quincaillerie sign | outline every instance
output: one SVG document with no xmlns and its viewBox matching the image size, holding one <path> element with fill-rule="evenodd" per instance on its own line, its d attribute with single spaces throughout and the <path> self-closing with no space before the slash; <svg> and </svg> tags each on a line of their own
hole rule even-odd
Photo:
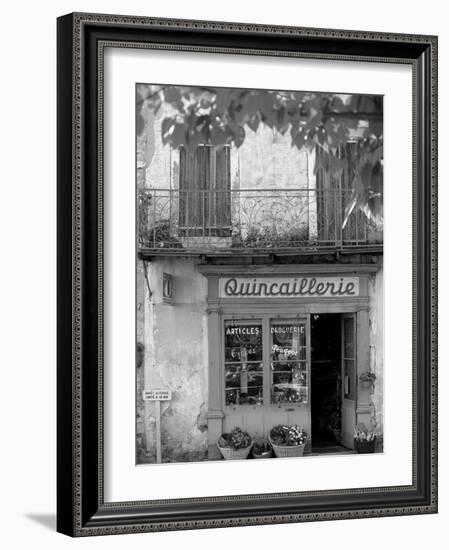
<svg viewBox="0 0 449 550">
<path fill-rule="evenodd" d="M 222 298 L 244 298 L 255 297 L 259 298 L 284 297 L 355 297 L 359 295 L 359 277 L 320 277 L 300 276 L 298 277 L 252 277 L 254 278 L 242 277 L 219 278 L 219 296 Z"/>
</svg>

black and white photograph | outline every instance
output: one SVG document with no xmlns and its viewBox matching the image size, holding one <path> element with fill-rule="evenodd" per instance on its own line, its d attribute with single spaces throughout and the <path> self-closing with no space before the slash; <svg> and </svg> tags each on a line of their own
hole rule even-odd
<svg viewBox="0 0 449 550">
<path fill-rule="evenodd" d="M 327 455 L 383 453 L 384 440 L 383 375 L 384 370 L 383 275 L 383 96 L 341 92 L 225 88 L 138 82 L 136 94 L 136 465 L 244 459 L 314 457 Z"/>
<path fill-rule="evenodd" d="M 1 206 L 2 417 L 1 546 L 7 550 L 139 549 L 164 550 L 262 550 L 281 547 L 344 550 L 353 542 L 369 550 L 391 549 L 398 533 L 403 550 L 443 549 L 449 520 L 449 438 L 444 436 L 449 400 L 443 394 L 449 383 L 444 335 L 449 331 L 448 237 L 449 163 L 444 162 L 449 136 L 440 120 L 449 120 L 449 37 L 445 4 L 436 0 L 404 4 L 378 0 L 375 5 L 324 0 L 320 4 L 197 0 L 157 3 L 138 0 L 79 3 L 63 0 L 56 3 L 7 3 L 3 31 Z"/>
</svg>

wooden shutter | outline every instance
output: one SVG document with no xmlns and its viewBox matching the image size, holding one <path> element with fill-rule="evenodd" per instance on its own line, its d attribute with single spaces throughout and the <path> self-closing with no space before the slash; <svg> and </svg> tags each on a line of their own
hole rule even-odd
<svg viewBox="0 0 449 550">
<path fill-rule="evenodd" d="M 366 240 L 366 223 L 363 215 L 358 209 L 352 212 L 344 228 L 342 226 L 347 206 L 351 200 L 354 174 L 354 164 L 355 158 L 358 154 L 359 145 L 356 141 L 340 146 L 338 153 L 339 158 L 347 160 L 346 164 L 339 177 L 333 176 L 327 168 L 323 167 L 325 155 L 318 146 L 317 151 L 317 160 L 320 166 L 317 171 L 317 199 L 318 233 L 319 239 L 330 244 L 357 244 Z"/>
<path fill-rule="evenodd" d="M 217 236 L 229 236 L 231 231 L 231 188 L 230 165 L 230 146 L 224 146 L 216 149 L 215 170 L 215 192 L 213 213 L 215 219 L 210 221 L 215 223 L 215 232 Z"/>
<path fill-rule="evenodd" d="M 342 158 L 347 159 L 347 164 L 342 174 L 341 183 L 342 194 L 341 199 L 341 204 L 342 220 L 344 220 L 346 207 L 350 202 L 352 196 L 353 180 L 355 172 L 354 169 L 355 159 L 359 154 L 359 145 L 357 141 L 347 143 L 342 148 Z M 366 239 L 364 215 L 358 209 L 354 209 L 349 218 L 342 232 L 342 240 L 348 244 L 356 244 Z"/>
<path fill-rule="evenodd" d="M 318 239 L 328 244 L 338 244 L 341 240 L 341 228 L 342 224 L 341 211 L 341 183 L 339 178 L 333 177 L 330 173 L 329 167 L 325 166 L 325 162 L 327 158 L 327 153 L 323 153 L 321 148 L 317 146 L 316 151 L 317 158 L 316 161 L 319 167 L 317 171 L 316 180 L 317 206 L 317 219 Z"/>
<path fill-rule="evenodd" d="M 192 152 L 181 146 L 180 151 L 179 209 L 179 229 L 181 235 L 199 236 L 203 235 L 206 226 L 207 196 L 210 190 L 210 158 L 211 154 L 210 147 L 200 145 Z"/>
<path fill-rule="evenodd" d="M 199 145 L 194 152 L 190 152 L 184 147 L 180 148 L 179 210 L 179 234 L 185 236 L 229 236 L 231 231 L 231 189 L 230 166 L 230 146 L 219 147 L 214 151 L 211 146 Z"/>
</svg>

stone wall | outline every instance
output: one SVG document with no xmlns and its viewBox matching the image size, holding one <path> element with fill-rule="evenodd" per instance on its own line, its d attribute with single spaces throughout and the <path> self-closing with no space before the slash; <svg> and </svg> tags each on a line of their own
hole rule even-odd
<svg viewBox="0 0 449 550">
<path fill-rule="evenodd" d="M 156 458 L 156 429 L 155 406 L 153 402 L 144 402 L 141 396 L 144 388 L 166 388 L 172 391 L 172 401 L 161 405 L 161 426 L 162 462 L 194 461 L 207 459 L 208 338 L 207 333 L 207 286 L 205 277 L 196 272 L 196 260 L 158 256 L 157 260 L 145 264 L 139 260 L 137 268 L 137 341 L 143 355 L 142 366 L 137 367 L 137 463 L 155 462 Z M 262 125 L 256 133 L 248 129 L 244 144 L 238 149 L 231 149 L 231 184 L 233 189 L 314 188 L 313 159 L 307 153 L 291 147 L 289 133 L 283 136 Z M 150 116 L 146 117 L 146 129 L 138 144 L 138 158 L 140 174 L 139 186 L 166 189 L 179 187 L 179 153 L 162 144 L 160 137 L 160 126 L 164 117 L 172 113 L 162 107 L 156 118 Z M 370 297 L 369 325 L 370 367 L 377 377 L 373 392 L 369 397 L 369 410 L 363 416 L 371 429 L 381 432 L 383 424 L 383 283 L 382 270 L 370 279 L 369 291 Z M 164 272 L 171 274 L 175 283 L 173 305 L 162 303 L 162 278 Z"/>
<path fill-rule="evenodd" d="M 207 356 L 207 321 L 206 304 L 207 292 L 206 279 L 195 271 L 195 261 L 187 259 L 167 259 L 160 259 L 148 265 L 148 284 L 145 289 L 144 344 L 144 375 L 146 388 L 164 388 L 172 390 L 172 401 L 161 403 L 161 426 L 162 462 L 194 461 L 207 459 L 207 393 L 208 381 Z M 144 435 L 147 453 L 142 462 L 154 462 L 156 444 L 155 435 L 156 423 L 154 402 L 138 402 L 138 416 L 144 416 Z M 164 271 L 173 275 L 174 289 L 174 304 L 165 304 L 162 300 L 162 275 Z"/>
<path fill-rule="evenodd" d="M 370 424 L 368 427 L 379 434 L 383 434 L 383 383 L 384 361 L 384 329 L 383 316 L 384 314 L 383 269 L 382 265 L 380 269 L 370 280 L 369 288 L 370 302 L 369 322 L 370 326 L 370 369 L 376 376 L 376 380 L 370 394 Z"/>
</svg>

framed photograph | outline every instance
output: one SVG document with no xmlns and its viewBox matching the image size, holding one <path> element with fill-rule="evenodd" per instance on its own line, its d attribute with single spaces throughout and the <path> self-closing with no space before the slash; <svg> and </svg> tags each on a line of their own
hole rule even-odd
<svg viewBox="0 0 449 550">
<path fill-rule="evenodd" d="M 436 300 L 437 100 L 437 37 L 79 13 L 58 18 L 58 532 L 79 536 L 429 513 L 437 512 L 437 304 Z"/>
</svg>

